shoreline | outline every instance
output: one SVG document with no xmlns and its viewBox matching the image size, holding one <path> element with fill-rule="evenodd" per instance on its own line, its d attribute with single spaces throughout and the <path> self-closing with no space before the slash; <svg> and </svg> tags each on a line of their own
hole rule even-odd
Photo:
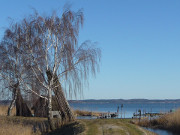
<svg viewBox="0 0 180 135">
<path fill-rule="evenodd" d="M 167 132 L 169 131 L 175 134 L 180 134 L 180 109 L 179 109 L 174 112 L 169 113 L 159 117 L 160 118 L 150 119 L 146 119 L 139 121 L 134 122 L 134 124 L 136 124 L 143 127 L 148 128 L 155 129 L 166 130 Z"/>
</svg>

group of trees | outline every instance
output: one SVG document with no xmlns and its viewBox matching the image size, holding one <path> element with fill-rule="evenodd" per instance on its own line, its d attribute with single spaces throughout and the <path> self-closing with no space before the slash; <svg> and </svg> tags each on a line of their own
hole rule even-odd
<svg viewBox="0 0 180 135">
<path fill-rule="evenodd" d="M 57 100 L 59 100 L 59 108 L 64 111 L 64 113 L 72 112 L 68 109 L 68 104 L 65 98 L 64 93 L 61 86 L 65 86 L 66 89 L 70 95 L 74 94 L 76 96 L 77 92 L 81 92 L 83 84 L 88 80 L 89 74 L 95 75 L 99 68 L 99 64 L 101 55 L 101 51 L 94 44 L 89 41 L 86 41 L 79 46 L 78 43 L 79 28 L 83 25 L 83 13 L 80 9 L 78 12 L 74 12 L 68 9 L 65 9 L 61 17 L 55 13 L 50 16 L 41 16 L 36 12 L 32 15 L 30 15 L 18 23 L 14 23 L 7 28 L 2 39 L 0 43 L 0 76 L 1 80 L 4 84 L 5 88 L 2 90 L 6 93 L 8 91 L 12 92 L 13 98 L 10 106 L 8 110 L 8 114 L 9 116 L 17 98 L 18 92 L 19 92 L 26 97 L 26 95 L 30 95 L 32 99 L 32 97 L 39 97 L 43 98 L 48 101 L 48 119 L 50 123 L 52 117 L 51 113 L 52 107 L 52 95 L 56 95 Z"/>
</svg>

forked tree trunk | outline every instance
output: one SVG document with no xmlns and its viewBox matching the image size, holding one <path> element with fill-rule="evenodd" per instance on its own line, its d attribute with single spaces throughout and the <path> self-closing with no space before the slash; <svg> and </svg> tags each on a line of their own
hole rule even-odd
<svg viewBox="0 0 180 135">
<path fill-rule="evenodd" d="M 53 87 L 56 87 L 53 90 L 53 91 L 55 95 L 58 107 L 58 110 L 61 116 L 62 121 L 71 121 L 75 120 L 74 114 L 73 113 L 66 99 L 60 83 L 56 74 L 54 77 L 53 83 Z M 52 73 L 51 71 L 47 71 L 48 80 L 49 82 L 52 78 Z"/>
<path fill-rule="evenodd" d="M 17 97 L 17 92 L 19 91 L 17 91 L 19 84 L 19 82 L 13 85 L 13 98 L 9 107 L 8 106 L 8 110 L 7 115 L 10 116 L 13 108 L 15 105 L 15 104 Z"/>
</svg>

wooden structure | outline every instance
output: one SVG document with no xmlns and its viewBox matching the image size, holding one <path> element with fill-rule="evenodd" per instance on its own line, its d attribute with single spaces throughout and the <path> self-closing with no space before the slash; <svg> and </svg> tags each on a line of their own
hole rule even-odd
<svg viewBox="0 0 180 135">
<path fill-rule="evenodd" d="M 163 115 L 167 113 L 145 113 L 141 114 L 140 112 L 138 113 L 134 113 L 132 118 L 136 118 L 147 117 L 158 117 Z"/>
<path fill-rule="evenodd" d="M 48 102 L 45 98 L 41 98 L 41 96 L 35 103 L 31 109 L 34 111 L 34 117 L 47 117 L 48 115 Z M 57 104 L 54 95 L 52 98 L 52 116 L 57 118 L 61 118 L 61 117 L 60 115 L 56 104 Z"/>
<path fill-rule="evenodd" d="M 47 105 L 48 104 L 46 99 L 45 101 L 45 98 L 42 98 L 40 97 L 35 103 L 31 109 L 34 110 L 34 116 L 37 117 L 47 117 L 48 110 Z"/>
<path fill-rule="evenodd" d="M 17 91 L 16 106 L 16 116 L 18 116 L 31 117 L 32 115 L 32 114 L 29 108 L 25 102 L 24 101 L 21 94 L 19 87 L 16 89 Z"/>
<path fill-rule="evenodd" d="M 55 99 L 57 104 L 56 104 L 60 115 L 63 122 L 64 121 L 73 121 L 75 118 L 73 113 L 69 105 L 69 104 L 66 99 L 60 83 L 56 74 L 55 74 L 53 78 L 54 78 L 53 83 L 53 87 L 54 87 L 53 91 L 55 95 Z M 46 72 L 48 77 L 48 81 L 50 81 L 51 80 L 53 75 L 52 76 L 52 71 L 49 70 Z"/>
<path fill-rule="evenodd" d="M 73 121 L 75 119 L 70 107 L 66 99 L 60 83 L 58 80 L 58 77 L 55 75 L 53 82 L 53 84 L 54 90 L 53 88 L 54 96 L 52 98 L 52 112 L 51 112 L 53 117 L 57 117 L 61 119 L 63 121 Z M 48 101 L 43 98 L 39 98 L 35 103 L 32 108 L 34 111 L 34 116 L 37 117 L 48 117 Z M 47 71 L 48 79 L 48 81 L 50 81 L 52 77 L 52 73 L 51 71 Z"/>
<path fill-rule="evenodd" d="M 117 112 L 113 113 L 107 112 L 109 113 L 102 113 L 101 116 L 97 117 L 101 119 L 106 118 L 117 118 L 118 117 L 118 113 Z"/>
</svg>

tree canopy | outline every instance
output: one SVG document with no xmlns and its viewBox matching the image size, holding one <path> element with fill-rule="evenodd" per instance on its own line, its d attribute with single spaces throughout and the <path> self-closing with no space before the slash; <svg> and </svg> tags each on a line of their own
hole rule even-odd
<svg viewBox="0 0 180 135">
<path fill-rule="evenodd" d="M 4 37 L 0 44 L 0 62 L 2 63 L 0 67 L 0 74 L 4 81 L 6 81 L 9 86 L 15 86 L 21 89 L 24 94 L 31 93 L 35 95 L 48 100 L 49 114 L 52 109 L 51 102 L 53 92 L 60 95 L 63 95 L 63 92 L 53 91 L 57 88 L 62 89 L 62 85 L 67 87 L 70 95 L 74 94 L 76 96 L 77 92 L 81 92 L 83 84 L 88 81 L 89 74 L 95 75 L 99 68 L 99 64 L 101 56 L 101 50 L 95 46 L 92 42 L 86 41 L 80 45 L 78 45 L 79 28 L 83 25 L 84 20 L 84 16 L 81 10 L 74 12 L 66 8 L 60 17 L 56 12 L 49 16 L 40 16 L 37 12 L 25 18 L 21 21 L 17 23 L 12 24 L 5 32 Z M 62 99 L 66 100 L 65 98 Z"/>
</svg>

